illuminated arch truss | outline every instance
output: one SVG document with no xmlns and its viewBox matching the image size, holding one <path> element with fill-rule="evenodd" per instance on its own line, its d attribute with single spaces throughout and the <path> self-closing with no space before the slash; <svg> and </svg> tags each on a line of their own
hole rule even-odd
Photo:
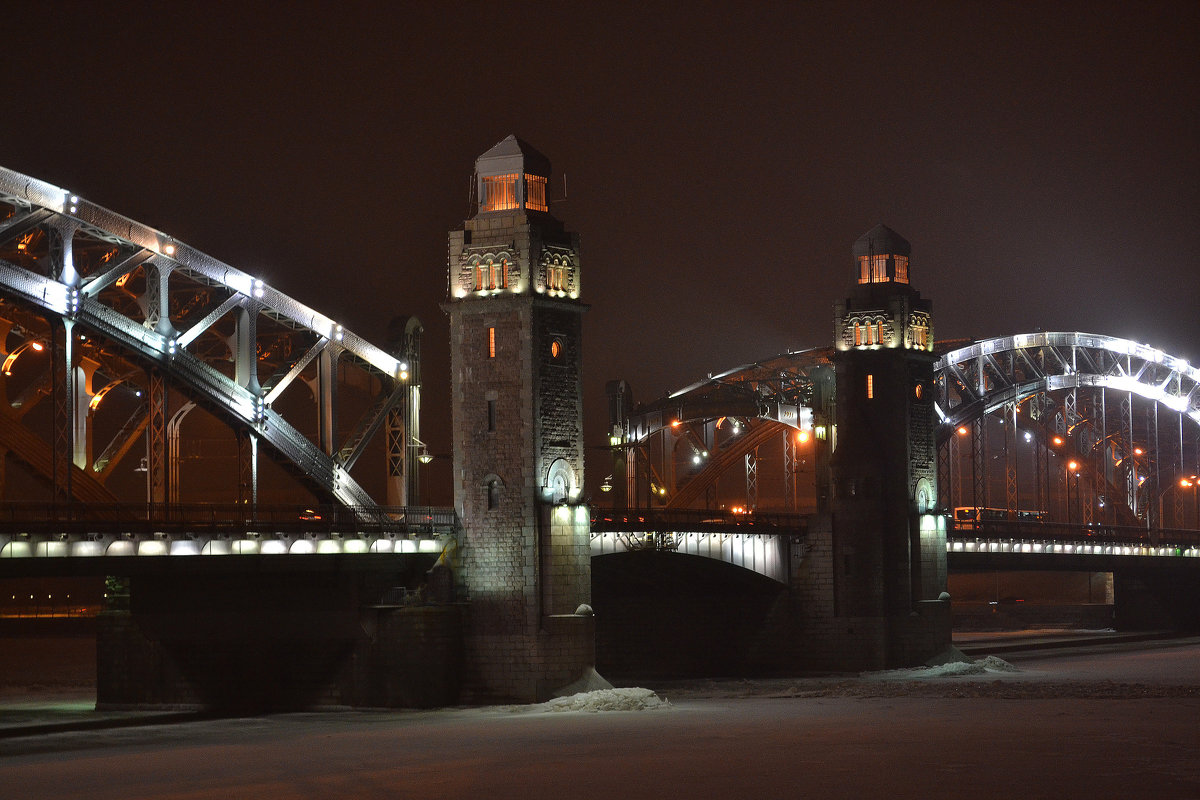
<svg viewBox="0 0 1200 800">
<path fill-rule="evenodd" d="M 256 489 L 257 446 L 262 441 L 313 488 L 343 505 L 372 508 L 377 503 L 349 473 L 366 445 L 399 405 L 416 403 L 416 381 L 410 382 L 409 361 L 416 353 L 386 353 L 325 316 L 250 275 L 198 251 L 160 231 L 121 216 L 50 184 L 0 167 L 0 345 L 7 369 L 31 346 L 50 349 L 49 369 L 0 409 L 3 444 L 52 480 L 56 498 L 105 499 L 101 481 L 146 432 L 150 501 L 167 500 L 167 391 L 173 389 L 225 419 L 240 440 L 242 475 Z M 115 391 L 144 398 L 101 453 L 92 453 L 94 410 L 105 395 Z M 318 403 L 314 442 L 272 406 L 298 378 L 309 385 Z M 375 401 L 339 441 L 337 387 L 342 374 L 352 374 Z M 53 399 L 53 433 L 46 453 L 20 451 L 22 442 L 39 449 L 21 429 L 20 418 L 45 395 Z"/>
<path fill-rule="evenodd" d="M 617 498 L 619 505 L 679 507 L 713 506 L 712 493 L 719 477 L 744 463 L 746 472 L 746 507 L 755 508 L 757 499 L 758 447 L 781 441 L 784 473 L 785 507 L 792 510 L 795 502 L 796 431 L 811 431 L 814 425 L 812 405 L 821 384 L 832 380 L 831 349 L 823 348 L 786 354 L 732 369 L 675 392 L 658 401 L 627 409 L 613 420 L 617 435 L 613 442 L 618 472 L 624 466 L 624 497 Z"/>
<path fill-rule="evenodd" d="M 984 340 L 946 352 L 937 361 L 939 432 L 939 485 L 943 507 L 967 505 L 1015 510 L 1033 508 L 1060 522 L 1084 524 L 1135 524 L 1151 527 L 1197 527 L 1193 477 L 1200 469 L 1200 370 L 1157 349 L 1125 339 L 1077 332 L 1043 332 Z M 1004 464 L 1003 484 L 998 480 L 997 465 Z"/>
</svg>

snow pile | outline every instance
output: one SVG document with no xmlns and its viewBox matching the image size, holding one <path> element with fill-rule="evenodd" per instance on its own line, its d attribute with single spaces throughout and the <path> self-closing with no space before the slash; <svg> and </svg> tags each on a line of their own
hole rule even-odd
<svg viewBox="0 0 1200 800">
<path fill-rule="evenodd" d="M 870 673 L 866 673 L 862 676 L 869 679 L 894 680 L 905 680 L 972 675 L 979 675 L 989 673 L 1010 673 L 1019 671 L 1017 667 L 995 656 L 988 656 L 982 660 L 970 662 L 956 661 L 935 666 L 890 670 Z"/>
<path fill-rule="evenodd" d="M 578 693 L 569 696 L 556 698 L 542 704 L 545 710 L 553 712 L 570 711 L 599 712 L 604 711 L 637 711 L 669 708 L 671 704 L 650 690 L 643 688 L 611 688 Z"/>
</svg>

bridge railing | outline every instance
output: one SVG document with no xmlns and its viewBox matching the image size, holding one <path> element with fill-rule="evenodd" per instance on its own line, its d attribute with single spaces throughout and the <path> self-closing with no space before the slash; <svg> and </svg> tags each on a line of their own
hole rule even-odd
<svg viewBox="0 0 1200 800">
<path fill-rule="evenodd" d="M 380 506 L 364 507 L 333 505 L 294 506 L 288 505 L 206 504 L 66 504 L 0 503 L 0 532 L 12 534 L 81 533 L 166 533 L 279 532 L 324 534 L 335 533 L 443 533 L 457 531 L 458 521 L 453 508 L 418 506 Z"/>
<path fill-rule="evenodd" d="M 724 510 L 629 508 L 592 508 L 592 532 L 727 532 L 758 533 L 770 535 L 802 535 L 807 532 L 808 516 L 799 514 L 779 513 L 736 513 Z"/>
<path fill-rule="evenodd" d="M 1143 527 L 1006 520 L 961 522 L 950 519 L 948 523 L 948 537 L 954 539 L 976 538 L 981 540 L 1046 541 L 1089 543 L 1098 544 L 1195 547 L 1200 546 L 1200 531 L 1185 529 L 1148 529 Z"/>
</svg>

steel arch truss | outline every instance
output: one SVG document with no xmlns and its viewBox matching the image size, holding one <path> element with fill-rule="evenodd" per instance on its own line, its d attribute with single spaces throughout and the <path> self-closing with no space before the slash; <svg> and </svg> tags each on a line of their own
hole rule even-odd
<svg viewBox="0 0 1200 800">
<path fill-rule="evenodd" d="M 157 457 L 170 423 L 161 412 L 166 384 L 223 417 L 254 454 L 261 439 L 317 489 L 345 505 L 370 508 L 377 504 L 348 472 L 390 412 L 411 396 L 409 353 L 390 354 L 257 278 L 198 251 L 164 233 L 114 213 L 51 184 L 0 167 L 0 345 L 7 369 L 28 346 L 56 349 L 48 380 L 36 380 L 3 411 L 11 421 L 47 393 L 54 396 L 56 409 L 50 471 L 55 477 L 55 492 L 71 482 L 70 464 L 102 477 L 144 431 L 149 439 L 149 470 L 166 469 Z M 107 393 L 123 385 L 145 397 L 102 454 L 90 455 L 89 413 Z M 351 365 L 367 377 L 360 381 L 376 400 L 340 441 L 336 424 L 339 365 Z M 314 442 L 272 407 L 298 378 L 311 386 L 319 411 Z M 10 348 L 10 333 L 21 343 Z"/>
<path fill-rule="evenodd" d="M 949 504 L 950 462 L 963 463 L 950 455 L 951 448 L 970 448 L 971 491 L 959 491 L 975 505 L 1017 509 L 1017 474 L 1010 452 L 1018 446 L 1017 433 L 1036 439 L 1041 450 L 1036 455 L 1038 508 L 1045 511 L 1057 482 L 1058 494 L 1067 496 L 1066 517 L 1083 525 L 1104 522 L 1161 526 L 1163 516 L 1186 519 L 1179 481 L 1196 474 L 1200 417 L 1200 372 L 1185 361 L 1149 346 L 1120 338 L 1076 332 L 1042 332 L 989 339 L 947 352 L 937 362 L 940 482 L 945 506 Z M 986 479 L 988 463 L 1003 455 L 1006 466 L 1004 502 Z M 1076 469 L 1051 468 L 1050 456 L 1057 456 L 1056 464 L 1078 464 Z"/>
<path fill-rule="evenodd" d="M 755 507 L 757 496 L 757 448 L 779 437 L 786 460 L 795 456 L 788 437 L 797 430 L 810 431 L 813 427 L 813 405 L 822 376 L 831 377 L 831 349 L 823 348 L 783 354 L 767 360 L 741 366 L 710 377 L 653 402 L 640 405 L 612 420 L 622 458 L 627 474 L 626 483 L 637 496 L 628 498 L 632 504 L 661 505 L 670 508 L 691 508 L 703 499 L 705 507 L 712 505 L 711 493 L 720 477 L 733 468 L 745 464 L 747 479 L 747 508 Z M 785 463 L 784 472 L 790 477 L 793 468 Z"/>
</svg>

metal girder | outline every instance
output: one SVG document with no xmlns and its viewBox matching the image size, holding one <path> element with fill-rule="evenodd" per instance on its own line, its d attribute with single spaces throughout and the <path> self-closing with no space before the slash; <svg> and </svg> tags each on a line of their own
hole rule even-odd
<svg viewBox="0 0 1200 800">
<path fill-rule="evenodd" d="M 375 503 L 329 453 L 324 453 L 269 407 L 257 384 L 256 319 L 259 314 L 285 323 L 290 328 L 314 334 L 320 343 L 300 360 L 306 364 L 332 342 L 391 390 L 407 378 L 407 364 L 255 278 L 207 256 L 155 230 L 83 200 L 59 187 L 0 168 L 0 197 L 24 210 L 0 225 L 0 236 L 21 226 L 47 228 L 53 276 L 48 277 L 13 263 L 0 262 L 0 291 L 40 310 L 53 325 L 56 319 L 117 346 L 192 398 L 202 400 L 234 423 L 235 430 L 250 429 L 311 480 L 345 505 L 372 507 Z M 227 377 L 217 366 L 184 349 L 231 310 L 245 311 L 235 331 L 236 378 Z M 184 275 L 203 288 L 184 298 L 185 305 L 204 301 L 208 287 L 217 286 L 230 290 L 228 299 L 178 337 L 172 321 L 172 275 Z M 82 277 L 76 271 L 72 247 L 93 239 L 113 245 L 121 256 L 116 264 Z M 144 312 L 141 316 L 130 306 L 111 308 L 103 299 L 132 295 L 105 291 L 139 266 L 146 275 L 146 290 L 138 298 Z M 73 370 L 68 369 L 49 376 L 65 390 L 69 381 L 79 382 Z M 272 388 L 280 390 L 305 368 L 292 364 L 285 379 Z M 152 488 L 152 497 L 166 499 L 165 471 L 158 472 L 164 479 Z M 152 439 L 155 429 L 152 403 L 148 426 Z M 59 412 L 79 402 L 59 402 Z M 68 430 L 69 424 L 55 424 L 59 432 Z M 65 391 L 58 391 L 55 398 L 67 398 Z M 114 463 L 110 455 L 101 470 Z M 72 417 L 59 413 L 55 419 Z"/>
</svg>

